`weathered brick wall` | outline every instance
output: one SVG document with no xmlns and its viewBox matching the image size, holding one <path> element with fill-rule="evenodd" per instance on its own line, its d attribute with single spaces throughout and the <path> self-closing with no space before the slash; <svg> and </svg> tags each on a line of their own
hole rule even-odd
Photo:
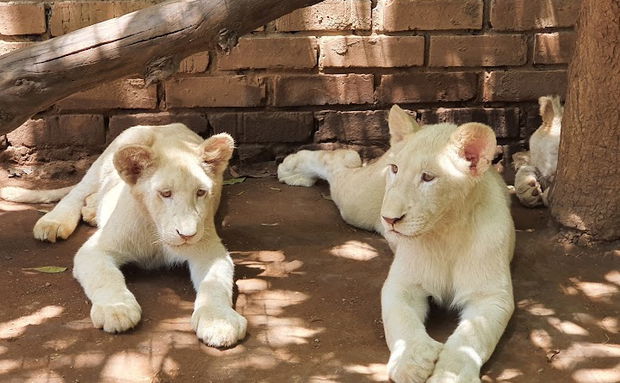
<svg viewBox="0 0 620 383">
<path fill-rule="evenodd" d="M 226 131 L 232 133 L 238 141 L 240 158 L 244 161 L 271 160 L 307 143 L 330 147 L 344 144 L 359 148 L 378 148 L 387 142 L 386 111 L 394 102 L 416 112 L 423 122 L 452 121 L 482 121 L 494 127 L 503 148 L 518 148 L 538 125 L 536 98 L 548 94 L 565 94 L 567 64 L 575 38 L 573 28 L 578 12 L 579 0 L 326 0 L 318 5 L 297 11 L 263 27 L 241 40 L 232 53 L 205 52 L 191 56 L 182 63 L 180 73 L 164 83 L 144 88 L 144 81 L 137 76 L 106 84 L 72 96 L 58 103 L 6 137 L 5 157 L 26 162 L 54 157 L 53 149 L 71 145 L 74 153 L 97 151 L 124 129 L 135 124 L 181 121 L 202 134 Z M 155 0 L 128 0 L 124 1 L 77 1 L 0 3 L 0 54 L 153 4 Z"/>
</svg>

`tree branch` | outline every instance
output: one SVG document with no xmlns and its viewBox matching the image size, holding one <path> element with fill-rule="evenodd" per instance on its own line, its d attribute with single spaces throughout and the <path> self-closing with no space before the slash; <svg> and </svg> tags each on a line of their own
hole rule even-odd
<svg viewBox="0 0 620 383">
<path fill-rule="evenodd" d="M 136 73 L 143 73 L 149 83 L 163 80 L 175 72 L 181 59 L 194 53 L 219 47 L 226 50 L 234 46 L 238 37 L 296 9 L 317 3 L 322 0 L 184 0 L 164 3 L 96 24 L 0 57 L 0 135 L 12 131 L 36 113 L 46 109 L 58 101 L 76 92 L 86 90 L 102 83 Z"/>
</svg>

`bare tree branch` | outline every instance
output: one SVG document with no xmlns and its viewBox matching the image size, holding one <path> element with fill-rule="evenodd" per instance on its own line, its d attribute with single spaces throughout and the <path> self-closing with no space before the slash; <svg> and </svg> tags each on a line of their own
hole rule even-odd
<svg viewBox="0 0 620 383">
<path fill-rule="evenodd" d="M 96 24 L 0 57 L 0 134 L 5 134 L 16 128 L 33 115 L 49 107 L 59 100 L 79 91 L 86 90 L 102 83 L 136 73 L 144 73 L 147 83 L 163 80 L 175 72 L 181 59 L 194 53 L 218 47 L 227 50 L 235 45 L 238 37 L 250 32 L 264 24 L 296 9 L 320 2 L 320 0 L 183 0 L 164 3 Z"/>
</svg>

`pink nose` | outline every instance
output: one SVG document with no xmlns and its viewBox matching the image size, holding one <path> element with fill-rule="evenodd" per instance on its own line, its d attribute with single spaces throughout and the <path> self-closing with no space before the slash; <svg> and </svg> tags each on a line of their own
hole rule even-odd
<svg viewBox="0 0 620 383">
<path fill-rule="evenodd" d="M 393 225 L 399 221 L 400 221 L 404 218 L 404 214 L 403 216 L 395 218 L 389 218 L 384 216 L 382 217 L 384 221 L 386 221 L 388 224 Z"/>
<path fill-rule="evenodd" d="M 179 236 L 184 240 L 188 240 L 192 238 L 196 235 L 196 233 L 190 234 L 183 234 L 177 229 L 176 231 Z"/>
</svg>

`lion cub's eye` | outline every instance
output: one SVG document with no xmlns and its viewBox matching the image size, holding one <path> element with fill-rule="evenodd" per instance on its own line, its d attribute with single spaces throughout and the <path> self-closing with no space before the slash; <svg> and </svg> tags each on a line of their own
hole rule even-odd
<svg viewBox="0 0 620 383">
<path fill-rule="evenodd" d="M 198 189 L 200 190 L 197 190 L 196 195 L 199 197 L 205 196 L 206 194 L 206 190 L 202 189 Z"/>
<path fill-rule="evenodd" d="M 164 191 L 160 191 L 159 193 L 161 197 L 166 198 L 170 198 L 172 196 L 172 192 L 170 190 L 166 190 Z"/>
<path fill-rule="evenodd" d="M 435 179 L 435 176 L 425 172 L 423 172 L 421 177 L 422 181 L 427 182 L 429 182 Z"/>
<path fill-rule="evenodd" d="M 390 169 L 393 174 L 397 174 L 398 172 L 398 166 L 394 164 L 390 164 Z"/>
</svg>

